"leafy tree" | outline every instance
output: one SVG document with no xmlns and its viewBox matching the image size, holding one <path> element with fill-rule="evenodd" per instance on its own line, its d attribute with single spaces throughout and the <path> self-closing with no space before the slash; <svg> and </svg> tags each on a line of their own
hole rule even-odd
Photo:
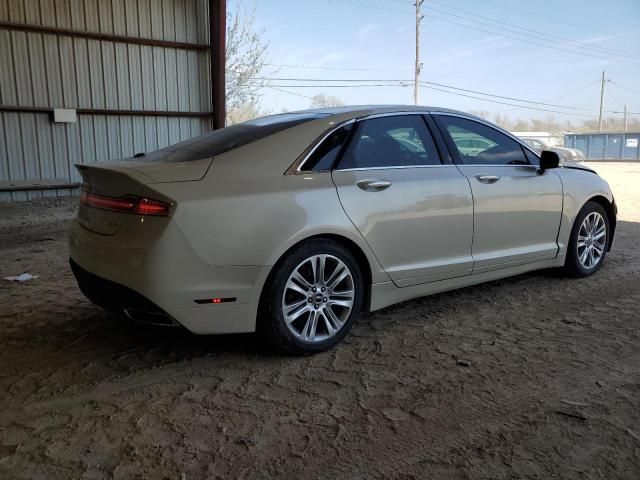
<svg viewBox="0 0 640 480">
<path fill-rule="evenodd" d="M 341 99 L 335 96 L 327 95 L 321 93 L 312 97 L 311 102 L 311 108 L 322 108 L 329 107 L 344 106 L 345 104 Z"/>
<path fill-rule="evenodd" d="M 259 79 L 263 74 L 267 61 L 266 56 L 269 43 L 264 37 L 264 30 L 258 30 L 256 24 L 255 3 L 249 7 L 245 4 L 244 0 L 237 0 L 233 9 L 229 10 L 227 14 L 226 76 L 226 92 L 227 122 L 230 124 L 251 119 L 264 114 L 259 105 L 259 91 L 266 83 Z"/>
</svg>

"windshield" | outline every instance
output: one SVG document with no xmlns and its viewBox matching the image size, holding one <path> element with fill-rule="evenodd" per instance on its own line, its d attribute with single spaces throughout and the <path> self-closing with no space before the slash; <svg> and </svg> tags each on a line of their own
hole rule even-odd
<svg viewBox="0 0 640 480">
<path fill-rule="evenodd" d="M 135 161 L 154 162 L 180 162 L 193 161 L 222 154 L 274 134 L 309 121 L 321 118 L 328 115 L 323 113 L 313 112 L 309 113 L 293 113 L 273 115 L 259 118 L 220 129 L 167 147 L 145 155 L 136 156 Z"/>
</svg>

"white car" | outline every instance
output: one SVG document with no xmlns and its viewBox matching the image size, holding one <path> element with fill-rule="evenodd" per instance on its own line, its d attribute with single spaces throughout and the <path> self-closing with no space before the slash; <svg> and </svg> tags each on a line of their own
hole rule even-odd
<svg viewBox="0 0 640 480">
<path fill-rule="evenodd" d="M 556 152 L 543 151 L 541 156 L 517 138 L 484 120 L 456 111 L 424 107 L 390 106 L 334 108 L 276 115 L 228 127 L 164 149 L 125 160 L 77 165 L 83 179 L 79 212 L 70 229 L 70 262 L 83 293 L 97 304 L 136 320 L 165 325 L 180 325 L 199 335 L 258 331 L 280 349 L 299 354 L 319 352 L 334 346 L 347 334 L 360 312 L 376 310 L 405 300 L 544 268 L 559 267 L 576 276 L 592 275 L 601 266 L 612 243 L 616 225 L 616 206 L 609 185 L 591 169 L 561 166 Z"/>
<path fill-rule="evenodd" d="M 580 162 L 586 159 L 582 151 L 565 147 L 555 146 L 550 146 L 541 140 L 536 138 L 523 137 L 522 140 L 539 153 L 545 150 L 557 152 L 563 162 Z"/>
</svg>

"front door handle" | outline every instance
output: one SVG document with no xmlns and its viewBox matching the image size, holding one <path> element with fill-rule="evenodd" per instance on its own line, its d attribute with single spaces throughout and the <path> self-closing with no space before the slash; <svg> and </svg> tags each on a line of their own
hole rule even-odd
<svg viewBox="0 0 640 480">
<path fill-rule="evenodd" d="M 500 180 L 501 177 L 496 175 L 477 175 L 476 177 L 479 182 L 489 184 L 495 183 Z"/>
<path fill-rule="evenodd" d="M 392 181 L 382 180 L 363 180 L 359 182 L 358 181 L 357 186 L 364 191 L 369 192 L 378 192 L 386 189 L 392 185 Z"/>
</svg>

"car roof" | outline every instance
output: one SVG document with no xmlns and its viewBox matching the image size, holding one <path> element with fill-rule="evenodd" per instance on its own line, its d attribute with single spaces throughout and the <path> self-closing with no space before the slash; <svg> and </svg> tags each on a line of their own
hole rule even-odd
<svg viewBox="0 0 640 480">
<path fill-rule="evenodd" d="M 337 115 L 348 117 L 348 116 L 357 117 L 388 113 L 431 112 L 440 112 L 447 113 L 462 114 L 466 116 L 476 117 L 465 112 L 438 107 L 426 106 L 404 105 L 356 105 L 354 106 L 348 106 L 330 107 L 302 110 L 290 113 L 306 114 L 313 113 L 330 116 Z"/>
</svg>

